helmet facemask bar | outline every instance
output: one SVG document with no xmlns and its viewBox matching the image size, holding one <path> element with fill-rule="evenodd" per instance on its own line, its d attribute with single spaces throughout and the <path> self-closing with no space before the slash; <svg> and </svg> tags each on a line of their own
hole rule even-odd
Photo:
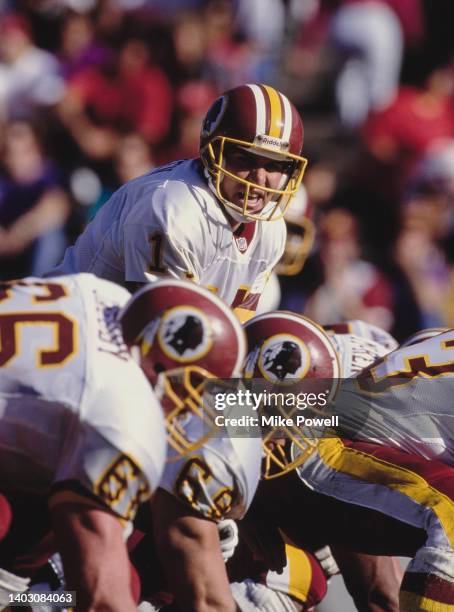
<svg viewBox="0 0 454 612">
<path fill-rule="evenodd" d="M 224 136 L 217 136 L 209 142 L 201 153 L 202 161 L 212 177 L 213 185 L 217 196 L 224 205 L 245 217 L 252 220 L 263 220 L 268 221 L 277 220 L 283 217 L 292 197 L 296 194 L 301 184 L 307 164 L 307 159 L 288 152 L 282 153 L 244 141 Z M 225 142 L 249 149 L 253 149 L 256 153 L 261 154 L 265 157 L 270 157 L 270 154 L 282 156 L 282 161 L 295 161 L 296 167 L 286 181 L 284 188 L 278 189 L 263 186 L 238 176 L 224 167 L 225 157 Z M 244 201 L 242 206 L 235 205 L 222 195 L 221 184 L 225 175 L 246 186 Z M 257 189 L 273 196 L 260 212 L 254 213 L 248 211 L 249 193 L 251 189 Z M 214 142 L 219 148 L 217 158 L 214 148 Z M 268 206 L 273 202 L 275 206 Z M 206 155 L 208 151 L 208 160 Z"/>
<path fill-rule="evenodd" d="M 207 379 L 213 379 L 214 375 L 199 366 L 186 366 L 165 371 L 159 374 L 155 390 L 161 402 L 165 405 L 170 403 L 173 407 L 166 411 L 166 426 L 168 434 L 168 441 L 177 454 L 171 458 L 175 460 L 202 447 L 213 434 L 215 429 L 214 418 L 215 414 L 203 397 Z M 195 440 L 191 440 L 186 434 L 185 427 L 185 418 L 192 414 L 200 419 L 202 435 Z"/>
<path fill-rule="evenodd" d="M 284 252 L 281 259 L 276 266 L 276 272 L 279 275 L 292 276 L 299 274 L 303 268 L 307 258 L 313 246 L 315 235 L 315 227 L 311 220 L 307 218 L 303 218 L 299 223 L 287 221 L 287 239 Z"/>
<path fill-rule="evenodd" d="M 299 412 L 297 406 L 290 410 L 279 403 L 276 406 L 278 415 L 281 415 L 285 419 L 292 419 L 292 425 L 287 425 L 280 427 L 274 427 L 267 433 L 263 436 L 262 443 L 264 454 L 264 458 L 262 470 L 262 477 L 266 480 L 270 480 L 281 476 L 291 471 L 306 461 L 313 453 L 317 448 L 321 433 L 319 429 L 309 426 L 305 426 L 304 429 L 295 425 L 296 421 L 296 416 Z M 289 442 L 293 447 L 292 457 L 289 456 Z M 283 445 L 282 441 L 288 442 Z"/>
<path fill-rule="evenodd" d="M 289 457 L 287 453 L 289 452 L 284 445 L 276 441 L 276 430 L 263 438 L 262 445 L 264 456 L 262 470 L 262 478 L 266 480 L 272 480 L 288 473 L 305 462 L 308 457 L 316 450 L 318 443 L 318 439 L 302 438 L 300 432 L 298 436 L 292 436 L 291 440 L 298 449 L 298 456 L 294 459 Z M 286 439 L 289 437 L 287 432 Z"/>
</svg>

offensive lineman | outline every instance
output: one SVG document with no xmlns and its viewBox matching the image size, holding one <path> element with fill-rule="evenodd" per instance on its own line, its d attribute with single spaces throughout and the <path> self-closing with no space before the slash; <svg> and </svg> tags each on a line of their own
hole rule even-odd
<svg viewBox="0 0 454 612">
<path fill-rule="evenodd" d="M 286 235 L 283 215 L 291 199 L 300 186 L 307 162 L 301 155 L 303 140 L 303 126 L 298 112 L 286 96 L 267 85 L 247 84 L 235 88 L 223 94 L 211 106 L 202 125 L 199 158 L 170 163 L 126 184 L 115 193 L 66 253 L 63 262 L 51 274 L 65 274 L 85 271 L 113 281 L 131 289 L 164 275 L 190 279 L 209 288 L 236 309 L 241 321 L 252 315 L 271 272 L 283 253 Z"/>
<path fill-rule="evenodd" d="M 47 500 L 52 526 L 63 561 L 68 589 L 77 592 L 77 606 L 85 610 L 131 611 L 136 610 L 131 592 L 129 566 L 123 531 L 134 517 L 139 504 L 147 499 L 158 486 L 164 466 L 166 451 L 166 435 L 161 407 L 146 377 L 129 352 L 116 319 L 117 312 L 130 298 L 126 290 L 114 284 L 87 274 L 47 279 L 30 278 L 0 284 L 0 460 L 2 467 L 0 475 L 2 540 L 7 534 L 9 525 L 15 528 L 15 515 L 7 515 L 17 495 L 26 496 L 30 508 L 39 500 Z M 8 595 L 8 591 L 26 591 L 27 582 L 1 569 L 2 594 Z M 0 541 L 0 567 L 8 566 L 8 549 Z M 12 545 L 20 546 L 21 527 Z"/>
<path fill-rule="evenodd" d="M 347 385 L 343 385 L 331 410 L 338 414 L 341 428 L 329 436 L 315 438 L 308 432 L 287 430 L 293 445 L 286 464 L 281 453 L 276 463 L 283 472 L 293 468 L 300 479 L 318 495 L 333 498 L 332 506 L 340 514 L 331 537 L 345 547 L 375 554 L 413 556 L 405 573 L 400 592 L 400 609 L 405 612 L 446 610 L 454 604 L 454 484 L 452 387 L 454 363 L 454 333 L 449 331 L 393 351 L 368 367 Z M 286 333 L 290 335 L 296 351 L 320 341 L 321 329 L 308 320 L 280 312 L 282 326 L 268 326 L 263 342 L 264 347 L 280 332 L 279 342 L 284 342 Z M 323 376 L 331 378 L 335 361 L 330 355 L 320 361 L 320 350 L 305 355 L 305 370 L 299 369 L 296 376 L 282 364 L 281 380 Z M 293 362 L 300 362 L 293 353 Z"/>
<path fill-rule="evenodd" d="M 190 612 L 213 610 L 217 612 L 233 612 L 235 608 L 221 552 L 218 526 L 223 519 L 242 517 L 251 503 L 260 477 L 261 438 L 230 438 L 226 429 L 213 430 L 209 412 L 208 389 L 204 388 L 203 377 L 223 379 L 239 378 L 246 351 L 246 340 L 241 326 L 231 310 L 221 300 L 205 289 L 191 283 L 173 279 L 166 279 L 136 293 L 121 314 L 120 319 L 126 341 L 139 347 L 143 366 L 152 382 L 155 372 L 155 387 L 166 410 L 170 434 L 169 456 L 161 482 L 151 505 L 151 518 L 143 508 L 141 529 L 150 534 L 150 518 L 155 545 L 148 536 L 142 545 L 146 567 L 152 565 L 151 580 L 143 583 L 149 591 L 164 568 L 168 586 L 182 610 Z M 144 326 L 143 312 L 154 313 L 152 326 Z M 148 305 L 144 299 L 149 296 L 154 298 Z"/>
<path fill-rule="evenodd" d="M 209 412 L 201 409 L 206 406 L 204 386 L 208 377 L 226 378 L 239 377 L 246 350 L 244 333 L 239 322 L 228 307 L 209 291 L 192 283 L 178 279 L 164 279 L 139 290 L 119 312 L 112 312 L 111 316 L 120 325 L 123 350 L 131 350 L 139 360 L 148 379 L 156 388 L 161 404 L 166 411 L 169 431 L 169 460 L 153 500 L 151 516 L 149 504 L 142 505 L 138 523 L 146 533 L 155 532 L 160 560 L 153 555 L 154 547 L 149 538 L 144 541 L 146 566 L 155 561 L 153 576 L 159 575 L 162 564 L 167 571 L 171 589 L 184 610 L 206 610 L 208 604 L 218 611 L 235 609 L 219 544 L 218 525 L 222 519 L 231 516 L 238 518 L 245 513 L 255 492 L 260 474 L 261 444 L 259 438 L 238 440 L 219 436 L 207 440 L 207 433 L 211 434 Z M 49 557 L 53 550 L 44 544 L 29 552 L 27 559 L 31 573 Z M 124 289 L 117 287 L 117 291 L 126 294 Z M 111 286 L 106 281 L 98 282 Z"/>
<path fill-rule="evenodd" d="M 242 475 L 247 473 L 245 459 L 248 454 L 229 451 L 228 439 L 213 439 L 195 455 L 183 459 L 178 466 L 168 462 L 161 485 L 166 491 L 158 491 L 153 501 L 156 524 L 155 535 L 160 559 L 167 567 L 167 585 L 159 569 L 159 563 L 149 539 L 144 538 L 132 555 L 141 575 L 144 595 L 159 607 L 163 602 L 163 589 L 173 591 L 184 610 L 198 610 L 201 602 L 208 606 L 210 602 L 215 610 L 228 610 L 228 598 L 221 599 L 222 583 L 217 582 L 217 589 L 211 589 L 217 596 L 216 604 L 206 596 L 211 591 L 204 581 L 206 572 L 218 563 L 219 547 L 216 536 L 210 539 L 210 521 L 228 517 L 240 518 L 249 503 L 230 508 L 228 502 L 232 490 L 229 472 L 235 466 L 236 483 L 247 483 Z M 239 552 L 227 566 L 230 578 L 236 581 L 231 587 L 233 596 L 240 609 L 267 611 L 307 609 L 322 598 L 326 589 L 326 580 L 318 562 L 310 553 L 291 546 L 286 546 L 288 564 L 283 573 L 268 571 L 273 565 L 261 564 L 252 558 L 246 546 L 242 546 Z M 352 554 L 353 562 L 360 560 L 363 572 L 354 591 L 358 602 L 364 603 L 366 597 L 374 597 L 378 593 L 393 598 L 399 589 L 391 560 L 366 557 Z M 170 512 L 165 505 L 156 513 L 156 502 L 170 502 L 169 493 L 193 511 L 192 524 L 198 525 L 199 539 L 190 565 L 179 566 L 181 553 L 186 547 L 183 529 L 178 532 L 164 530 L 162 525 L 168 525 Z M 352 335 L 346 335 L 339 338 L 336 345 L 345 363 L 342 373 L 349 376 L 387 352 L 387 348 L 368 338 L 360 345 Z M 274 523 L 265 523 L 264 530 L 268 535 L 265 545 L 265 561 L 280 554 L 281 536 L 274 537 Z M 307 533 L 308 520 L 302 512 L 303 505 L 298 505 L 299 523 Z M 274 497 L 270 509 L 283 504 L 282 493 Z M 281 528 L 294 518 L 292 514 L 281 518 Z M 214 466 L 221 477 L 212 480 L 211 470 Z M 298 491 L 285 493 L 290 504 Z M 239 440 L 245 450 L 253 440 Z M 263 514 L 254 513 L 254 522 L 264 519 Z M 213 503 L 217 496 L 216 491 L 220 492 L 221 505 Z M 320 529 L 319 547 L 326 544 Z M 259 490 L 268 490 L 268 483 L 260 483 Z M 304 489 L 295 475 L 297 489 Z M 397 609 L 384 606 L 373 611 Z M 257 316 L 249 325 L 262 318 Z M 251 507 L 258 508 L 254 500 Z M 348 569 L 346 561 L 342 567 Z M 248 490 L 242 485 L 240 490 Z"/>
</svg>

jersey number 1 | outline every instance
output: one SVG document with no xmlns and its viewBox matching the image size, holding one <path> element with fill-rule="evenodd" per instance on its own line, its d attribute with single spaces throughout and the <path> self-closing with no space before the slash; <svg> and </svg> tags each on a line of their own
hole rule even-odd
<svg viewBox="0 0 454 612">
<path fill-rule="evenodd" d="M 149 243 L 151 247 L 151 262 L 148 269 L 149 272 L 163 274 L 167 272 L 166 268 L 163 264 L 164 240 L 164 235 L 160 232 L 156 232 L 151 234 L 149 238 Z"/>
</svg>

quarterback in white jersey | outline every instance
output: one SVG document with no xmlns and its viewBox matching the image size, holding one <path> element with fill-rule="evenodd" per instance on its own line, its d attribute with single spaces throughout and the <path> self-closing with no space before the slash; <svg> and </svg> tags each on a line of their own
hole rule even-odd
<svg viewBox="0 0 454 612">
<path fill-rule="evenodd" d="M 144 373 L 130 354 L 117 319 L 118 311 L 130 298 L 127 291 L 116 285 L 88 274 L 47 279 L 30 278 L 0 284 L 0 458 L 1 464 L 0 491 L 7 496 L 17 491 L 33 495 L 48 495 L 52 521 L 69 586 L 77 589 L 80 607 L 107 606 L 113 610 L 134 610 L 128 579 L 120 572 L 128 572 L 126 550 L 123 541 L 123 528 L 134 518 L 138 505 L 147 499 L 158 486 L 164 465 L 166 452 L 166 434 L 161 407 Z"/>
<path fill-rule="evenodd" d="M 301 119 L 296 109 L 283 94 L 266 85 L 243 85 L 227 92 L 213 103 L 202 125 L 200 159 L 173 162 L 126 184 L 113 195 L 78 239 L 75 245 L 67 250 L 63 261 L 53 273 L 90 272 L 128 287 L 135 287 L 164 275 L 191 279 L 218 294 L 245 319 L 253 313 L 270 274 L 283 253 L 286 235 L 283 215 L 289 202 L 300 186 L 307 160 L 301 156 L 303 129 Z"/>
</svg>

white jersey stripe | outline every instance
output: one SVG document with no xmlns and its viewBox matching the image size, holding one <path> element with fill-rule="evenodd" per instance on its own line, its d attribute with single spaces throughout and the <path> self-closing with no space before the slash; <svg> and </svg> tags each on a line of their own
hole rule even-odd
<svg viewBox="0 0 454 612">
<path fill-rule="evenodd" d="M 253 91 L 256 103 L 256 108 L 257 112 L 256 117 L 256 134 L 266 134 L 266 108 L 264 96 L 263 92 L 259 86 L 252 84 L 246 85 Z"/>
<path fill-rule="evenodd" d="M 284 109 L 284 114 L 283 118 L 284 128 L 282 138 L 284 142 L 289 142 L 291 133 L 292 121 L 292 113 L 290 105 L 288 98 L 284 95 L 280 94 Z"/>
</svg>

